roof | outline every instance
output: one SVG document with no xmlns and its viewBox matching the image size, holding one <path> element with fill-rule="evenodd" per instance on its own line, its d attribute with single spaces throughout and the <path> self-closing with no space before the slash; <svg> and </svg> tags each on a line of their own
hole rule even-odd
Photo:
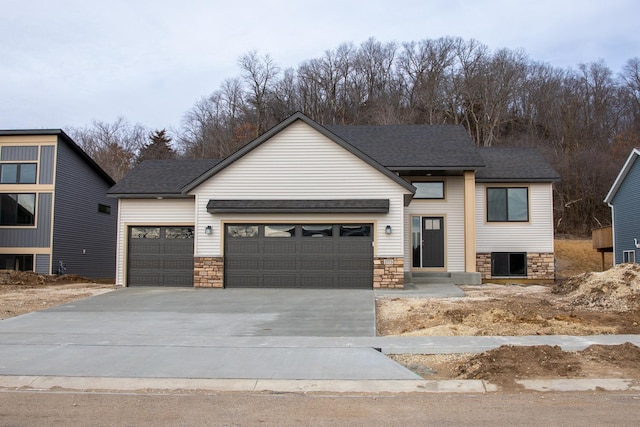
<svg viewBox="0 0 640 427">
<path fill-rule="evenodd" d="M 130 171 L 116 184 L 107 191 L 109 195 L 115 197 L 173 197 L 182 195 L 184 187 L 219 163 L 219 160 L 184 160 L 150 160 L 144 161 Z"/>
<path fill-rule="evenodd" d="M 604 200 L 604 202 L 610 205 L 623 182 L 636 160 L 640 155 L 640 148 L 635 148 L 637 149 L 633 149 L 622 168 L 611 187 L 609 191 Z"/>
<path fill-rule="evenodd" d="M 536 148 L 526 147 L 488 147 L 477 149 L 487 167 L 476 171 L 476 182 L 551 182 L 560 180 L 560 176 L 544 158 Z"/>
<path fill-rule="evenodd" d="M 73 141 L 74 140 L 61 129 L 22 129 L 20 130 L 0 130 L 0 136 L 19 136 L 42 135 L 50 135 L 58 137 L 65 143 L 77 154 L 100 176 L 110 185 L 115 184 L 115 181 L 77 144 Z"/>
<path fill-rule="evenodd" d="M 484 162 L 463 126 L 457 125 L 357 125 L 353 126 L 326 126 L 328 130 L 346 141 L 387 168 L 394 170 L 418 170 L 475 169 L 484 167 Z"/>
</svg>

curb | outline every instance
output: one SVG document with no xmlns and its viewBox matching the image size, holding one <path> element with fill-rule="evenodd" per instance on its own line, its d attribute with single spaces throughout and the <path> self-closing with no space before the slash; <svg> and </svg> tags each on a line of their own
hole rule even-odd
<svg viewBox="0 0 640 427">
<path fill-rule="evenodd" d="M 101 391 L 120 392 L 193 391 L 230 392 L 323 393 L 476 393 L 483 394 L 500 391 L 499 386 L 480 380 L 289 380 L 267 379 L 210 379 L 82 377 L 24 376 L 0 376 L 0 391 L 72 391 L 95 392 Z M 543 392 L 593 391 L 640 391 L 640 382 L 632 379 L 540 379 L 536 380 L 517 380 L 516 383 L 522 386 L 525 390 Z"/>
</svg>

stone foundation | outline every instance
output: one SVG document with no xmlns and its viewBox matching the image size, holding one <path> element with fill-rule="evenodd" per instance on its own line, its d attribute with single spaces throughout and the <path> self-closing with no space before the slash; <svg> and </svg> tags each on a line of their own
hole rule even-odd
<svg viewBox="0 0 640 427">
<path fill-rule="evenodd" d="M 374 257 L 373 286 L 375 288 L 398 288 L 402 289 L 404 286 L 404 259 L 401 257 L 390 258 L 384 257 Z"/>
<path fill-rule="evenodd" d="M 224 268 L 224 261 L 223 257 L 194 257 L 194 287 L 199 288 L 223 288 Z"/>
<path fill-rule="evenodd" d="M 555 268 L 554 253 L 543 253 L 529 252 L 527 255 L 527 276 L 521 279 L 536 280 L 553 280 L 555 277 Z M 481 275 L 483 280 L 487 280 L 492 279 L 491 270 L 491 253 L 478 253 L 476 257 L 477 263 L 477 270 Z M 516 280 L 521 277 L 512 277 Z M 498 277 L 499 279 L 503 279 L 503 277 Z"/>
</svg>

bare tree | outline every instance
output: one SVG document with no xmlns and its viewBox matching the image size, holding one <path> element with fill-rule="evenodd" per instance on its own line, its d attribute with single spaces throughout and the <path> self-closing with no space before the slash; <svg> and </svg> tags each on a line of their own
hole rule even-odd
<svg viewBox="0 0 640 427">
<path fill-rule="evenodd" d="M 273 85 L 280 71 L 279 67 L 268 54 L 260 58 L 257 51 L 253 50 L 243 55 L 239 58 L 238 63 L 242 71 L 242 77 L 249 87 L 249 94 L 247 98 L 248 103 L 253 107 L 252 113 L 255 115 L 255 136 L 259 136 L 268 127 L 265 122 L 266 112 L 266 103 L 268 92 L 273 90 Z"/>
<path fill-rule="evenodd" d="M 122 178 L 133 166 L 138 152 L 144 145 L 147 139 L 148 131 L 145 127 L 139 124 L 132 125 L 125 118 L 121 117 L 112 123 L 94 121 L 91 125 L 84 128 L 75 128 L 70 129 L 71 136 L 82 148 L 90 156 L 116 181 Z"/>
</svg>

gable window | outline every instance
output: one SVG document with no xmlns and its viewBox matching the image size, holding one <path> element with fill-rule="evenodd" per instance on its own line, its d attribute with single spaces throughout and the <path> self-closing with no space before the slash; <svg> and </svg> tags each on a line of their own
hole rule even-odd
<svg viewBox="0 0 640 427">
<path fill-rule="evenodd" d="M 529 218 L 528 193 L 528 188 L 524 187 L 501 187 L 497 188 L 487 188 L 487 222 L 527 222 Z"/>
<path fill-rule="evenodd" d="M 36 198 L 35 194 L 0 193 L 0 226 L 31 226 L 35 225 L 35 210 Z"/>
<path fill-rule="evenodd" d="M 412 182 L 412 186 L 416 187 L 416 192 L 414 196 L 415 199 L 444 199 L 444 181 L 439 181 L 437 182 Z"/>
<path fill-rule="evenodd" d="M 625 250 L 627 251 L 623 251 L 623 263 L 635 263 L 636 261 L 635 254 L 635 250 Z"/>
<path fill-rule="evenodd" d="M 0 183 L 5 184 L 36 184 L 36 163 L 4 163 L 0 165 Z"/>
<path fill-rule="evenodd" d="M 527 276 L 527 258 L 526 253 L 493 252 L 491 255 L 492 276 L 496 277 L 523 276 Z"/>
</svg>

